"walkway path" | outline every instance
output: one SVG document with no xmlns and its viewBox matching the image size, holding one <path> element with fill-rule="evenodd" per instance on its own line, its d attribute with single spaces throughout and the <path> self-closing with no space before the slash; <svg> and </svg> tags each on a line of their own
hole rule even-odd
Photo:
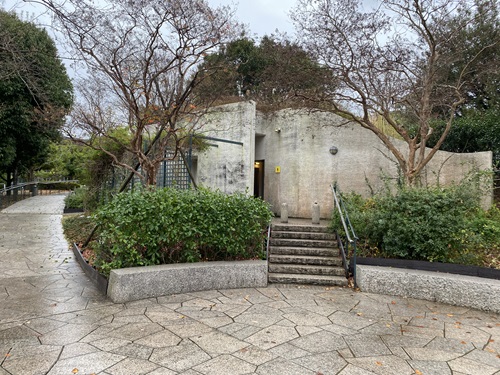
<svg viewBox="0 0 500 375">
<path fill-rule="evenodd" d="M 64 196 L 42 196 L 22 201 L 0 213 L 0 375 L 141 374 L 157 375 L 176 374 L 197 375 L 202 374 L 325 375 L 329 374 L 350 375 L 393 375 L 500 374 L 500 315 L 429 302 L 355 292 L 349 289 L 333 288 L 275 286 L 261 289 L 223 290 L 169 296 L 123 304 L 114 304 L 99 295 L 74 260 L 63 237 L 60 222 Z"/>
</svg>

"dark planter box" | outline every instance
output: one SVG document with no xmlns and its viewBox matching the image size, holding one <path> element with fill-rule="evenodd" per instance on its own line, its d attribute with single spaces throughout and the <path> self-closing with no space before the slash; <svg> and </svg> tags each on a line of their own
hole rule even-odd
<svg viewBox="0 0 500 375">
<path fill-rule="evenodd" d="M 356 264 L 365 265 L 401 268 L 428 271 L 447 273 L 494 279 L 500 280 L 500 270 L 498 269 L 489 268 L 456 264 L 422 261 L 398 259 L 372 258 L 357 257 Z"/>
<path fill-rule="evenodd" d="M 107 295 L 108 279 L 99 273 L 95 268 L 88 264 L 86 260 L 84 259 L 80 250 L 78 246 L 74 242 L 73 247 L 73 252 L 76 259 L 82 268 L 85 273 L 97 287 L 100 292 L 104 295 Z"/>
<path fill-rule="evenodd" d="M 83 209 L 79 208 L 64 208 L 63 212 L 66 213 L 83 213 L 84 211 Z"/>
</svg>

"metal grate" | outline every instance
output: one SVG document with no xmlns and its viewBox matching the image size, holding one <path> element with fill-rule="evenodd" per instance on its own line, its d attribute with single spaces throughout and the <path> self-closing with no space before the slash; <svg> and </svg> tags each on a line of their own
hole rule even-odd
<svg viewBox="0 0 500 375">
<path fill-rule="evenodd" d="M 174 157 L 174 152 L 167 150 L 165 153 L 166 160 L 162 163 L 162 166 L 158 174 L 157 181 L 157 185 L 161 187 L 174 187 L 185 190 L 190 188 L 191 182 L 189 174 L 187 169 L 179 153 Z"/>
</svg>

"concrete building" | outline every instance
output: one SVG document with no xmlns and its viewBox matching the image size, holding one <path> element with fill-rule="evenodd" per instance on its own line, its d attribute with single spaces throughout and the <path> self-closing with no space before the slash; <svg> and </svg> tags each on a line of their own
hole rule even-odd
<svg viewBox="0 0 500 375">
<path fill-rule="evenodd" d="M 288 109 L 269 113 L 260 113 L 253 102 L 242 102 L 216 107 L 206 118 L 202 130 L 203 135 L 222 140 L 210 142 L 212 146 L 201 152 L 194 159 L 193 166 L 194 178 L 199 185 L 221 190 L 228 193 L 243 192 L 262 198 L 270 203 L 274 212 L 279 216 L 283 202 L 287 204 L 290 217 L 311 218 L 311 206 L 316 202 L 320 205 L 322 218 L 330 218 L 333 207 L 333 201 L 330 185 L 336 181 L 343 192 L 355 191 L 365 196 L 383 188 L 385 183 L 394 183 L 398 176 L 398 168 L 395 159 L 383 143 L 371 132 L 330 113 Z M 492 169 L 492 152 L 482 152 L 467 154 L 455 154 L 439 150 L 423 173 L 423 182 L 429 184 L 448 184 L 459 181 L 475 168 Z M 403 141 L 394 140 L 402 149 L 406 146 Z M 491 204 L 491 195 L 484 199 L 485 205 Z"/>
</svg>

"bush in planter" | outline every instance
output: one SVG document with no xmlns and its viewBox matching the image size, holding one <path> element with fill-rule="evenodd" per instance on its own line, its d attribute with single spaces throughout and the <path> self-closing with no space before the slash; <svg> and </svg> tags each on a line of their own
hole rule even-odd
<svg viewBox="0 0 500 375">
<path fill-rule="evenodd" d="M 486 212 L 479 207 L 479 192 L 468 184 L 443 188 L 401 188 L 393 194 L 380 194 L 367 199 L 352 193 L 343 195 L 351 221 L 359 238 L 358 255 L 365 256 L 446 262 L 492 266 L 498 265 L 498 256 L 500 248 L 500 214 L 495 207 Z M 334 216 L 332 225 L 338 229 L 340 223 L 338 217 Z"/>
<path fill-rule="evenodd" d="M 65 208 L 70 209 L 82 209 L 83 211 L 84 205 L 84 201 L 87 190 L 85 187 L 80 187 L 78 188 L 77 188 L 67 196 L 66 195 L 65 202 Z"/>
<path fill-rule="evenodd" d="M 263 252 L 265 229 L 270 220 L 272 214 L 267 204 L 259 199 L 250 198 L 242 194 L 228 195 L 203 189 L 198 191 L 169 189 L 160 189 L 151 191 L 120 193 L 109 204 L 98 210 L 95 218 L 101 229 L 98 248 L 96 250 L 96 265 L 102 273 L 107 274 L 114 268 L 185 262 L 192 262 L 210 260 L 228 260 L 260 258 Z"/>
<path fill-rule="evenodd" d="M 384 253 L 387 257 L 419 260 L 447 262 L 458 261 L 466 251 L 466 247 L 462 240 L 461 235 L 467 227 L 467 220 L 479 210 L 479 201 L 466 189 L 458 187 L 449 187 L 447 188 L 404 188 L 398 191 L 395 196 L 385 195 L 377 199 L 377 209 L 374 213 L 372 225 L 368 227 L 368 236 L 377 242 Z"/>
</svg>

